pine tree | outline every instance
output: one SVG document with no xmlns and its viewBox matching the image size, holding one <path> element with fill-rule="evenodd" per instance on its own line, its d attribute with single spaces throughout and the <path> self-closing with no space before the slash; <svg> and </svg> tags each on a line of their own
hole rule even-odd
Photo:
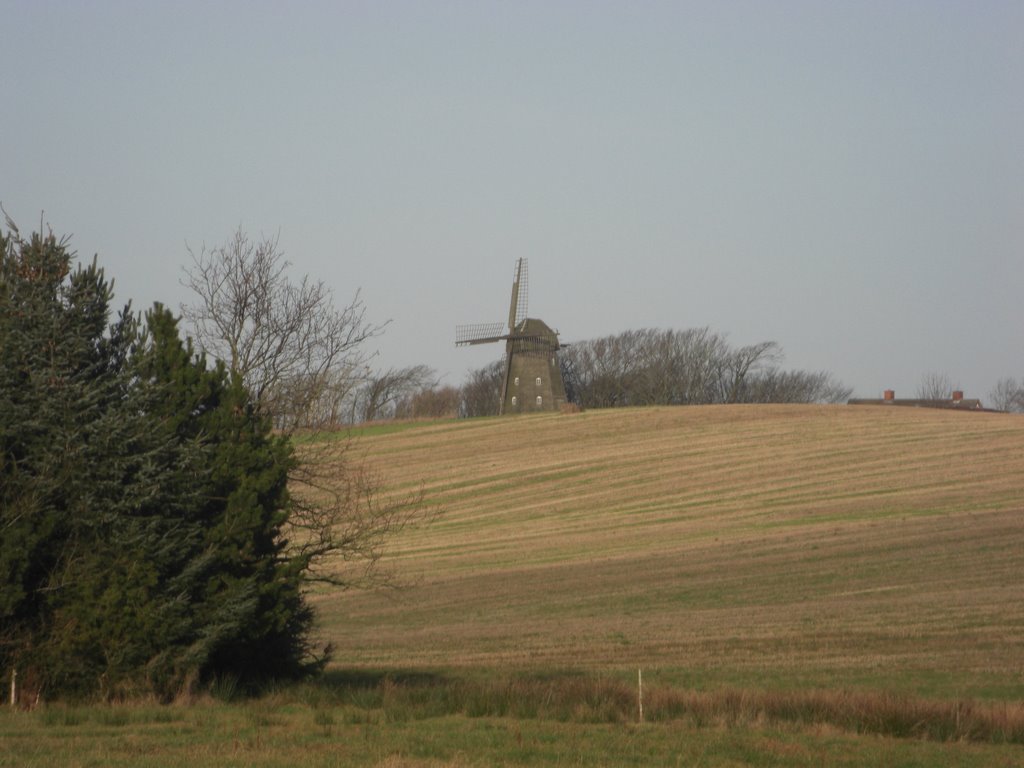
<svg viewBox="0 0 1024 768">
<path fill-rule="evenodd" d="M 73 270 L 67 244 L 48 234 L 22 240 L 15 232 L 0 239 L 0 563 L 0 664 L 23 671 L 21 679 L 44 693 L 119 695 L 148 692 L 167 697 L 190 685 L 227 674 L 251 686 L 269 678 L 297 676 L 317 667 L 307 642 L 313 615 L 300 590 L 308 561 L 288 553 L 285 536 L 291 511 L 286 479 L 294 461 L 288 440 L 273 435 L 266 420 L 258 416 L 243 385 L 219 365 L 209 368 L 178 335 L 175 318 L 159 306 L 149 313 L 144 330 L 127 308 L 109 325 L 111 287 L 96 263 Z"/>
<path fill-rule="evenodd" d="M 175 316 L 159 305 L 146 315 L 148 334 L 144 350 L 136 356 L 136 369 L 142 379 L 164 387 L 164 400 L 152 414 L 166 421 L 182 441 L 199 441 L 204 474 L 196 479 L 200 499 L 192 515 L 203 531 L 204 552 L 208 559 L 200 592 L 191 596 L 197 624 L 202 630 L 195 646 L 202 676 L 226 675 L 253 686 L 267 679 L 296 677 L 318 667 L 308 640 L 314 614 L 302 595 L 303 576 L 308 564 L 304 557 L 288 554 L 286 534 L 291 506 L 286 482 L 294 461 L 288 438 L 272 435 L 270 421 L 259 414 L 240 377 L 230 375 L 221 363 L 208 368 L 203 357 L 194 353 L 190 341 L 180 341 Z"/>
<path fill-rule="evenodd" d="M 176 513 L 191 505 L 188 491 L 175 481 L 183 446 L 154 430 L 126 373 L 137 323 L 126 310 L 108 329 L 110 286 L 95 263 L 73 271 L 67 245 L 50 234 L 23 241 L 13 235 L 4 237 L 0 275 L 0 415 L 0 505 L 4 534 L 0 551 L 2 646 L 4 661 L 28 672 L 23 678 L 36 688 L 74 692 L 113 691 L 138 672 L 159 644 L 166 607 L 155 593 L 163 586 L 159 571 L 175 559 L 188 532 L 175 524 Z"/>
</svg>

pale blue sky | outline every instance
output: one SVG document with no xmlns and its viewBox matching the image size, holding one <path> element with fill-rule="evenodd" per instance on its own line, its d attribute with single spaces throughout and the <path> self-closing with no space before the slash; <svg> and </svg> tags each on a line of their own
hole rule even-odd
<svg viewBox="0 0 1024 768">
<path fill-rule="evenodd" d="M 254 3 L 0 2 L 0 94 L 0 200 L 23 229 L 38 227 L 41 210 L 56 233 L 70 233 L 81 257 L 98 253 L 123 299 L 176 306 L 188 296 L 179 284 L 187 246 L 219 245 L 240 225 L 253 234 L 275 234 L 297 270 L 327 281 L 343 302 L 360 286 L 371 317 L 393 322 L 379 344 L 381 366 L 427 363 L 455 383 L 501 350 L 452 346 L 456 323 L 504 320 L 515 258 L 530 258 L 530 309 L 572 341 L 641 327 L 680 328 L 708 325 L 740 344 L 771 339 L 783 344 L 788 367 L 829 370 L 863 397 L 890 387 L 909 397 L 926 371 L 946 372 L 971 395 L 984 397 L 1000 376 L 1024 376 L 1024 7 L 1023 2 L 466 2 Z"/>
</svg>

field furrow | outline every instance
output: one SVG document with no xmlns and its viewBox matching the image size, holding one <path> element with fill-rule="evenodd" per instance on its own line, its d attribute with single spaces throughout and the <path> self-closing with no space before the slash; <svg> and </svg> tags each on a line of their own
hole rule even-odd
<svg viewBox="0 0 1024 768">
<path fill-rule="evenodd" d="M 577 668 L 623 675 L 641 665 L 666 680 L 698 685 L 731 684 L 810 687 L 859 686 L 926 694 L 1024 697 L 1024 417 L 878 407 L 818 406 L 720 406 L 636 409 L 431 424 L 360 438 L 359 448 L 394 492 L 420 487 L 446 512 L 434 525 L 404 533 L 391 544 L 390 563 L 412 585 L 398 594 L 325 593 L 315 596 L 339 663 L 346 666 Z"/>
</svg>

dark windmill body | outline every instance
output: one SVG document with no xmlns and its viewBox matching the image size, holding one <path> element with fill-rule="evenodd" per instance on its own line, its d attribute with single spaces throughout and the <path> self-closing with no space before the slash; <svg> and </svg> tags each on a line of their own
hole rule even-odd
<svg viewBox="0 0 1024 768">
<path fill-rule="evenodd" d="M 456 344 L 460 346 L 506 341 L 504 373 L 499 410 L 499 414 L 557 411 L 566 403 L 566 395 L 557 354 L 560 347 L 557 333 L 541 320 L 527 317 L 527 261 L 521 258 L 517 262 L 508 319 L 508 331 L 503 334 L 504 327 L 502 323 L 460 326 L 456 330 Z"/>
</svg>

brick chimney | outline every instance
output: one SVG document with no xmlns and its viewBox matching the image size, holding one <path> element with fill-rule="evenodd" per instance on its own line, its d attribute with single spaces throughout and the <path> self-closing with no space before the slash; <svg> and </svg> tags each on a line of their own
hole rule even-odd
<svg viewBox="0 0 1024 768">
<path fill-rule="evenodd" d="M 955 390 L 952 394 L 952 400 L 955 402 L 961 402 L 964 398 L 963 391 Z"/>
<path fill-rule="evenodd" d="M 895 394 L 894 390 L 888 389 L 884 391 L 884 401 L 894 401 Z"/>
</svg>

